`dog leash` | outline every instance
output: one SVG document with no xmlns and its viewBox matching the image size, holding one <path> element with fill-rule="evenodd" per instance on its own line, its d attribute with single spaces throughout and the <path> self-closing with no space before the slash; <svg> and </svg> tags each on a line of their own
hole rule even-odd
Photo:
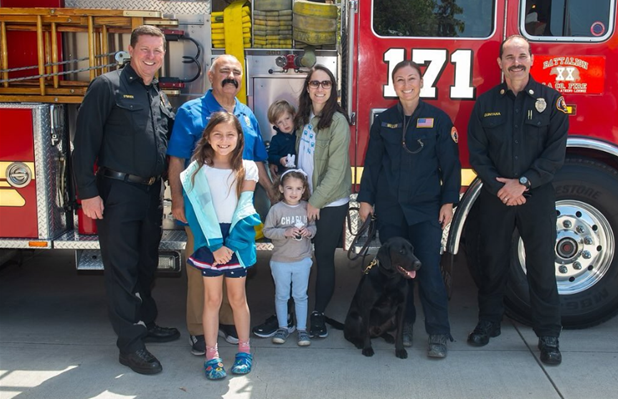
<svg viewBox="0 0 618 399">
<path fill-rule="evenodd" d="M 363 271 L 363 274 L 368 274 L 371 269 L 375 266 L 379 264 L 378 263 L 377 257 L 373 259 L 369 264 Z"/>
<path fill-rule="evenodd" d="M 371 242 L 375 236 L 376 232 L 376 217 L 374 212 L 363 223 L 356 233 L 352 232 L 350 213 L 352 211 L 359 211 L 359 207 L 351 207 L 347 215 L 348 221 L 348 230 L 354 237 L 347 254 L 349 260 L 355 260 L 361 257 L 363 258 L 363 264 Z M 359 253 L 355 253 L 354 249 L 359 242 L 364 239 L 365 240 Z"/>
</svg>

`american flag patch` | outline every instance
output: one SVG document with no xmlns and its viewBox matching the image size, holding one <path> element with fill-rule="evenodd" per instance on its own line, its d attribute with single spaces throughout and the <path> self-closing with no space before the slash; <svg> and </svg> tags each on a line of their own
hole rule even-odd
<svg viewBox="0 0 618 399">
<path fill-rule="evenodd" d="M 416 127 L 419 128 L 433 128 L 434 124 L 434 118 L 418 118 Z"/>
</svg>

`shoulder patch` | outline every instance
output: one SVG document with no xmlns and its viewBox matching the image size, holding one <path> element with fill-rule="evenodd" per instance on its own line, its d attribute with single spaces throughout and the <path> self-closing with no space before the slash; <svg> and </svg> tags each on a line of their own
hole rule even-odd
<svg viewBox="0 0 618 399">
<path fill-rule="evenodd" d="M 452 140 L 456 143 L 458 143 L 458 132 L 455 126 L 453 126 L 451 130 L 451 136 Z"/>
<path fill-rule="evenodd" d="M 568 108 L 565 100 L 563 96 L 561 96 L 557 99 L 556 104 L 556 108 L 560 111 L 566 114 L 569 114 Z"/>
</svg>

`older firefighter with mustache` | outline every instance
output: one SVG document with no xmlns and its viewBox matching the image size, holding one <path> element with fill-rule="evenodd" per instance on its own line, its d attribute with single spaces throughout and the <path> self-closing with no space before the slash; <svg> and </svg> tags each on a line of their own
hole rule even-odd
<svg viewBox="0 0 618 399">
<path fill-rule="evenodd" d="M 561 329 L 560 305 L 555 276 L 555 256 L 556 224 L 555 195 L 551 180 L 564 163 L 569 122 L 565 100 L 557 91 L 535 81 L 529 74 L 534 61 L 528 41 L 521 36 L 515 35 L 506 39 L 500 47 L 498 62 L 506 80 L 478 98 L 472 113 L 468 129 L 468 142 L 471 164 L 484 184 L 478 200 L 481 211 L 480 222 L 481 255 L 480 259 L 481 281 L 478 294 L 479 310 L 479 322 L 468 338 L 468 344 L 475 346 L 485 346 L 491 338 L 500 335 L 500 325 L 504 310 L 503 300 L 510 264 L 510 251 L 513 232 L 516 226 L 525 244 L 527 276 L 530 288 L 530 299 L 533 328 L 539 339 L 540 358 L 545 364 L 558 365 L 562 360 L 558 340 Z"/>
</svg>

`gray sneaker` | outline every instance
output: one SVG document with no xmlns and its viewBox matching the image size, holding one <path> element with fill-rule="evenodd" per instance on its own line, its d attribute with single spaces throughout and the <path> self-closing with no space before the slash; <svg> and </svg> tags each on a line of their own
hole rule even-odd
<svg viewBox="0 0 618 399">
<path fill-rule="evenodd" d="M 276 344 L 284 344 L 289 336 L 290 334 L 288 328 L 279 328 L 275 333 L 272 339 L 272 342 Z"/>
<path fill-rule="evenodd" d="M 311 344 L 310 337 L 307 331 L 305 330 L 299 330 L 297 331 L 298 337 L 298 346 L 308 346 Z"/>
<path fill-rule="evenodd" d="M 429 335 L 429 343 L 427 355 L 432 358 L 445 358 L 447 355 L 447 342 L 448 336 L 443 334 L 439 335 Z"/>
<path fill-rule="evenodd" d="M 412 347 L 413 335 L 413 325 L 408 323 L 404 323 L 403 330 L 403 346 L 406 347 Z"/>
</svg>

